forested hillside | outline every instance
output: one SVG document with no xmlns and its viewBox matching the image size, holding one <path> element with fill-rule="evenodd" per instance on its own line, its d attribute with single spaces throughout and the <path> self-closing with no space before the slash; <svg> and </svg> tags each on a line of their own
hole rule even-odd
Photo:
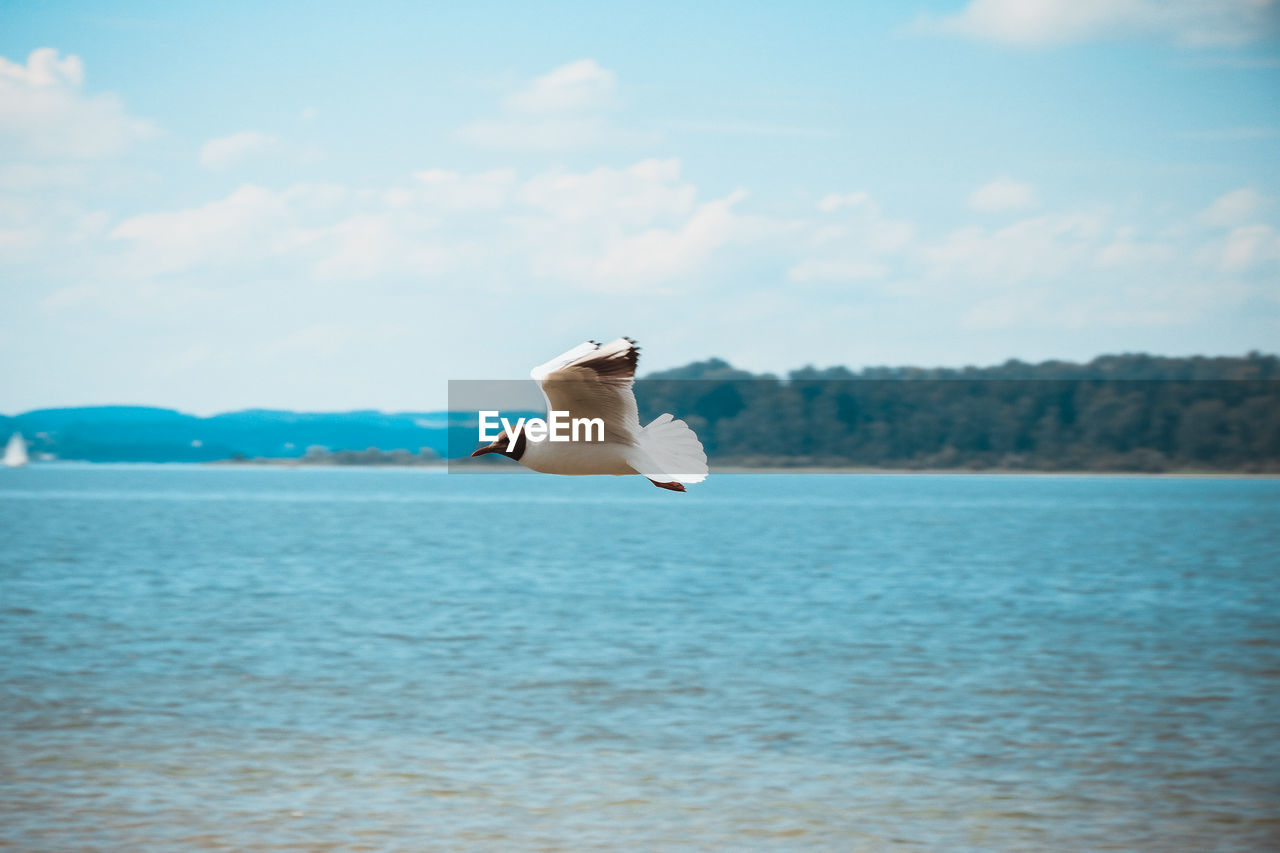
<svg viewBox="0 0 1280 853">
<path fill-rule="evenodd" d="M 747 465 L 1151 471 L 1185 470 L 1280 471 L 1280 359 L 1253 354 L 1242 358 L 1164 358 L 1136 355 L 1102 357 L 1087 364 L 1010 362 L 996 367 L 959 369 L 871 368 L 856 372 L 841 368 L 796 370 L 784 378 L 752 375 L 715 359 L 659 374 L 637 384 L 637 395 L 643 416 L 665 411 L 679 412 L 695 428 L 714 461 Z"/>
</svg>

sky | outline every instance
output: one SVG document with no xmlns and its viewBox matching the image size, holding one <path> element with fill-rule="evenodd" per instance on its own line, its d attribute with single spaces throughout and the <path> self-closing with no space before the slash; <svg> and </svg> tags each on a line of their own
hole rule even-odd
<svg viewBox="0 0 1280 853">
<path fill-rule="evenodd" d="M 1170 355 L 1276 352 L 1280 338 L 1280 0 L 977 0 L 866 2 L 571 4 L 0 2 L 0 412 L 90 404 L 153 404 L 202 414 L 245 408 L 432 410 L 445 406 L 448 379 L 512 379 L 583 340 L 632 336 L 642 344 L 641 373 L 717 356 L 746 369 L 779 373 L 811 364 L 957 366 L 1142 351 Z"/>
</svg>

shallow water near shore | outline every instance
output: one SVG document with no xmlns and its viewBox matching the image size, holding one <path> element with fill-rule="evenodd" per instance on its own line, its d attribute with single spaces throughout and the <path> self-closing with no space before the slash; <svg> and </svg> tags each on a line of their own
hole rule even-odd
<svg viewBox="0 0 1280 853">
<path fill-rule="evenodd" d="M 474 476 L 417 470 L 52 465 L 0 472 L 0 843 L 26 850 L 215 849 L 592 849 L 1262 850 L 1280 845 L 1280 480 L 1085 477 L 721 475 L 678 496 L 636 479 Z"/>
</svg>

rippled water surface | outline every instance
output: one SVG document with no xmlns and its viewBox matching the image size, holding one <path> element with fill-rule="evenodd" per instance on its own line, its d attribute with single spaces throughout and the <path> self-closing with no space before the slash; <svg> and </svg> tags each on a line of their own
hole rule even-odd
<svg viewBox="0 0 1280 853">
<path fill-rule="evenodd" d="M 1280 843 L 1280 480 L 724 474 L 680 496 L 632 480 L 456 475 L 411 471 L 34 466 L 0 473 L 0 842 L 31 850 L 256 849 L 586 849 L 1264 850 Z"/>
</svg>

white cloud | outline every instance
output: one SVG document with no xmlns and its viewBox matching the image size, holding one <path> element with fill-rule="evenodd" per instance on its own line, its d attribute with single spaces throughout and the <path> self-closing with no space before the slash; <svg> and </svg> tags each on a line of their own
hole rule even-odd
<svg viewBox="0 0 1280 853">
<path fill-rule="evenodd" d="M 281 191 L 246 183 L 224 198 L 198 207 L 137 215 L 118 224 L 109 235 L 124 254 L 115 260 L 115 269 L 137 276 L 212 275 L 225 279 L 232 273 L 276 271 L 295 279 L 331 280 L 338 279 L 363 280 L 382 275 L 406 274 L 429 275 L 439 272 L 450 251 L 435 244 L 433 233 L 439 223 L 411 187 L 398 189 L 414 200 L 407 208 L 392 192 L 357 192 L 331 185 L 297 185 Z"/>
<path fill-rule="evenodd" d="M 323 282 L 397 278 L 427 279 L 462 271 L 474 282 L 510 279 L 510 270 L 594 290 L 623 290 L 688 280 L 724 247 L 762 233 L 765 224 L 737 212 L 743 192 L 701 202 L 696 187 L 683 178 L 678 160 L 644 160 L 624 168 L 601 168 L 584 172 L 552 170 L 522 180 L 511 170 L 469 174 L 439 170 L 419 171 L 407 182 L 383 189 L 355 191 L 333 186 L 301 185 L 278 191 L 246 183 L 225 198 L 198 207 L 132 216 L 109 231 L 118 256 L 102 267 L 120 275 L 209 277 L 219 284 L 268 270 L 290 279 Z"/>
<path fill-rule="evenodd" d="M 39 245 L 42 241 L 42 235 L 37 229 L 29 228 L 10 228 L 0 227 L 0 257 L 11 258 L 21 252 L 25 252 Z"/>
<path fill-rule="evenodd" d="M 1139 269 L 1145 268 L 1149 270 L 1168 263 L 1177 255 L 1174 247 L 1167 242 L 1145 239 L 1139 235 L 1138 229 L 1132 226 L 1125 226 L 1118 229 L 1110 240 L 1099 251 L 1096 257 L 1096 262 L 1099 267 L 1106 269 L 1118 269 L 1122 268 Z"/>
<path fill-rule="evenodd" d="M 468 175 L 448 170 L 432 169 L 415 172 L 413 176 L 414 182 L 411 186 L 390 188 L 385 195 L 387 203 L 393 207 L 416 205 L 453 210 L 493 211 L 501 209 L 509 204 L 517 183 L 517 173 L 509 168 Z"/>
<path fill-rule="evenodd" d="M 1127 280 L 1091 286 L 1087 283 L 1068 291 L 1060 289 L 1027 287 L 975 302 L 961 314 L 961 326 L 974 331 L 990 332 L 1008 329 L 1047 328 L 1072 330 L 1078 332 L 1118 329 L 1130 335 L 1143 328 L 1176 327 L 1203 321 L 1205 317 L 1237 309 L 1256 295 L 1256 291 L 1237 282 L 1193 277 L 1182 280 L 1166 280 L 1156 283 Z"/>
<path fill-rule="evenodd" d="M 606 113 L 614 103 L 617 76 L 591 59 L 581 59 L 559 67 L 523 85 L 504 99 L 502 114 L 496 117 L 476 120 L 461 127 L 455 134 L 459 139 L 483 147 L 504 150 L 531 150 L 554 151 L 594 148 L 617 145 L 636 145 L 655 140 L 655 135 L 621 128 L 607 118 Z"/>
<path fill-rule="evenodd" d="M 456 268 L 463 253 L 459 246 L 449 244 L 436 233 L 440 221 L 428 216 L 373 211 L 354 214 L 324 227 L 294 231 L 293 242 L 281 244 L 281 251 L 299 250 L 299 260 L 308 265 L 312 275 L 321 280 L 363 280 L 391 276 L 434 277 Z"/>
<path fill-rule="evenodd" d="M 788 280 L 799 283 L 852 282 L 885 278 L 900 264 L 915 235 L 914 226 L 909 222 L 884 216 L 879 205 L 867 192 L 835 193 L 823 197 L 818 204 L 818 210 L 825 215 L 808 229 L 807 244 L 801 258 L 789 267 L 786 274 Z"/>
<path fill-rule="evenodd" d="M 276 136 L 255 131 L 242 131 L 223 137 L 211 139 L 202 145 L 199 152 L 199 161 L 202 166 L 212 169 L 225 169 L 253 158 L 281 151 L 281 140 Z"/>
<path fill-rule="evenodd" d="M 663 126 L 680 131 L 735 136 L 774 137 L 808 139 L 832 139 L 840 136 L 837 132 L 819 127 L 733 119 L 703 119 L 692 120 L 670 120 L 663 122 Z"/>
<path fill-rule="evenodd" d="M 275 135 L 256 131 L 242 131 L 223 137 L 210 139 L 201 146 L 198 157 L 201 166 L 214 170 L 225 171 L 254 161 L 270 160 L 274 166 L 285 163 L 312 165 L 325 160 L 325 153 L 318 145 L 293 143 Z"/>
<path fill-rule="evenodd" d="M 799 283 L 822 282 L 852 282 L 885 278 L 892 271 L 889 265 L 872 261 L 852 259 L 842 260 L 818 259 L 802 260 L 790 268 L 787 273 L 788 279 Z"/>
<path fill-rule="evenodd" d="M 845 194 L 832 193 L 824 197 L 819 201 L 818 208 L 823 212 L 832 213 L 845 208 L 860 209 L 865 210 L 874 215 L 878 215 L 879 207 L 865 191 Z"/>
<path fill-rule="evenodd" d="M 42 299 L 39 306 L 44 310 L 55 312 L 76 309 L 86 305 L 97 299 L 101 291 L 101 285 L 82 282 L 57 289 Z"/>
<path fill-rule="evenodd" d="M 1208 235 L 1196 223 L 1204 218 L 1191 212 L 1158 228 L 1152 225 L 1116 224 L 1107 216 L 1084 212 L 1055 212 L 1023 219 L 999 230 L 967 225 L 922 248 L 929 280 L 938 287 L 934 298 L 953 293 L 962 327 L 978 331 L 1032 327 L 1066 329 L 1173 327 L 1204 322 L 1206 315 L 1224 316 L 1273 291 L 1280 255 L 1280 232 L 1266 224 L 1238 226 L 1224 236 Z"/>
<path fill-rule="evenodd" d="M 976 214 L 952 230 L 925 232 L 864 191 L 831 193 L 815 201 L 813 209 L 791 221 L 754 215 L 743 190 L 706 197 L 674 159 L 648 159 L 617 167 L 535 172 L 422 170 L 389 185 L 365 188 L 303 183 L 276 189 L 249 184 L 206 204 L 133 216 L 112 225 L 83 209 L 32 224 L 19 205 L 8 215 L 0 198 L 0 262 L 18 270 L 32 240 L 42 239 L 39 256 L 78 257 L 42 302 L 45 312 L 111 312 L 153 317 L 162 310 L 188 317 L 261 298 L 275 304 L 346 304 L 359 293 L 374 301 L 424 289 L 445 297 L 443 284 L 463 283 L 519 304 L 540 293 L 587 310 L 620 294 L 667 293 L 690 297 L 703 290 L 727 296 L 762 288 L 782 294 L 795 311 L 840 285 L 872 295 L 878 307 L 929 306 L 972 328 L 1072 328 L 1121 322 L 1155 325 L 1191 322 L 1188 304 L 1225 313 L 1274 288 L 1280 233 L 1259 221 L 1260 200 L 1248 194 L 1228 193 L 1211 207 L 1223 230 L 1207 230 L 1203 213 L 1144 215 L 1126 223 L 1089 211 L 1048 211 L 994 226 Z M 310 332 L 276 351 L 325 342 L 324 333 Z M 1223 296 L 1220 309 L 1203 298 L 1214 287 Z M 74 215 L 84 221 L 73 246 Z"/>
<path fill-rule="evenodd" d="M 300 358 L 304 359 L 327 358 L 337 355 L 344 351 L 353 340 L 355 336 L 350 327 L 336 323 L 317 323 L 289 333 L 268 343 L 263 347 L 262 354 L 265 360 L 271 361 Z"/>
<path fill-rule="evenodd" d="M 580 150 L 613 146 L 636 146 L 655 140 L 655 136 L 618 128 L 604 118 L 595 116 L 552 118 L 510 118 L 474 121 L 459 129 L 456 135 L 461 140 L 481 147 L 499 150 L 520 150 L 553 151 Z"/>
<path fill-rule="evenodd" d="M 1268 225 L 1261 224 L 1236 227 L 1228 235 L 1221 257 L 1221 268 L 1227 272 L 1244 272 L 1261 265 L 1280 261 L 1280 232 Z M 1280 275 L 1280 266 L 1272 272 Z"/>
<path fill-rule="evenodd" d="M 960 35 L 1022 47 L 1069 43 L 1098 38 L 1150 34 L 1170 38 L 1186 46 L 1235 45 L 1253 41 L 1277 30 L 1276 0 L 971 0 L 961 11 L 949 16 L 920 18 L 916 26 L 926 30 Z"/>
<path fill-rule="evenodd" d="M 616 75 L 610 70 L 602 67 L 591 58 L 571 62 L 533 80 L 507 98 L 507 105 L 517 111 L 537 114 L 575 112 L 601 109 L 611 104 L 616 84 Z"/>
<path fill-rule="evenodd" d="M 288 204 L 281 194 L 247 183 L 227 197 L 196 208 L 143 214 L 124 220 L 111 231 L 110 237 L 133 248 L 125 266 L 136 274 L 159 274 L 176 272 L 200 265 L 219 265 L 259 258 L 269 250 L 272 235 L 279 235 L 279 225 L 288 220 Z"/>
<path fill-rule="evenodd" d="M 601 243 L 593 240 L 586 244 L 552 246 L 534 255 L 535 266 L 545 277 L 567 276 L 592 289 L 620 290 L 687 277 L 698 271 L 716 251 L 748 235 L 745 223 L 733 211 L 733 207 L 745 197 L 745 192 L 738 191 L 724 198 L 698 205 L 683 222 L 674 227 L 654 227 L 631 233 L 618 233 Z"/>
<path fill-rule="evenodd" d="M 86 165 L 79 162 L 37 163 L 14 162 L 0 164 L 0 189 L 21 192 L 38 189 L 77 187 L 86 177 Z"/>
<path fill-rule="evenodd" d="M 35 159 L 90 159 L 118 154 L 137 141 L 155 135 L 156 129 L 152 123 L 129 115 L 118 98 L 111 93 L 85 94 L 81 89 L 84 79 L 83 62 L 74 54 L 62 58 L 54 48 L 39 48 L 30 54 L 25 65 L 0 57 L 0 153 L 16 154 Z"/>
<path fill-rule="evenodd" d="M 146 278 L 105 278 L 103 268 L 93 272 L 95 281 L 75 283 L 52 292 L 40 302 L 39 307 L 48 313 L 66 313 L 79 312 L 96 317 L 109 316 L 169 325 L 181 317 L 191 317 L 207 311 L 218 304 L 218 294 L 211 288 L 189 283 L 177 286 L 172 282 Z"/>
<path fill-rule="evenodd" d="M 682 178 L 679 160 L 644 160 L 624 169 L 602 168 L 583 173 L 553 171 L 536 176 L 523 185 L 518 196 L 520 203 L 542 215 L 522 219 L 523 237 L 533 268 L 541 277 L 567 279 L 595 290 L 624 290 L 687 277 L 695 273 L 717 250 L 757 232 L 761 223 L 738 215 L 733 209 L 746 195 L 741 190 L 721 199 L 698 203 L 696 188 Z"/>
<path fill-rule="evenodd" d="M 956 230 L 926 250 L 926 258 L 934 277 L 951 280 L 962 279 L 995 283 L 1058 279 L 1067 271 L 1089 263 L 1096 255 L 1100 240 L 1104 235 L 1103 223 L 1098 217 L 1086 214 L 1051 214 L 1023 220 L 993 231 L 979 226 L 969 226 Z"/>
<path fill-rule="evenodd" d="M 40 48 L 32 51 L 25 66 L 10 61 L 0 57 L 0 79 L 6 79 L 35 88 L 55 88 L 61 86 L 79 87 L 84 80 L 83 64 L 78 56 L 72 55 L 59 59 L 57 50 L 52 48 Z"/>
<path fill-rule="evenodd" d="M 521 188 L 520 198 L 524 203 L 548 212 L 560 220 L 587 221 L 601 218 L 614 219 L 624 223 L 645 225 L 686 215 L 693 210 L 697 194 L 696 187 L 681 179 L 681 163 L 675 159 L 660 160 L 648 159 L 622 169 L 604 167 L 581 173 L 556 170 L 535 176 Z"/>
<path fill-rule="evenodd" d="M 1254 217 L 1266 207 L 1268 200 L 1261 192 L 1249 187 L 1244 187 L 1229 192 L 1216 199 L 1200 216 L 1201 220 L 1210 225 L 1224 227 L 1240 224 Z"/>
<path fill-rule="evenodd" d="M 970 195 L 968 201 L 970 208 L 976 211 L 987 213 L 1021 211 L 1033 208 L 1038 204 L 1034 188 L 1028 184 L 1018 182 L 1006 176 L 997 179 L 974 190 Z"/>
</svg>

